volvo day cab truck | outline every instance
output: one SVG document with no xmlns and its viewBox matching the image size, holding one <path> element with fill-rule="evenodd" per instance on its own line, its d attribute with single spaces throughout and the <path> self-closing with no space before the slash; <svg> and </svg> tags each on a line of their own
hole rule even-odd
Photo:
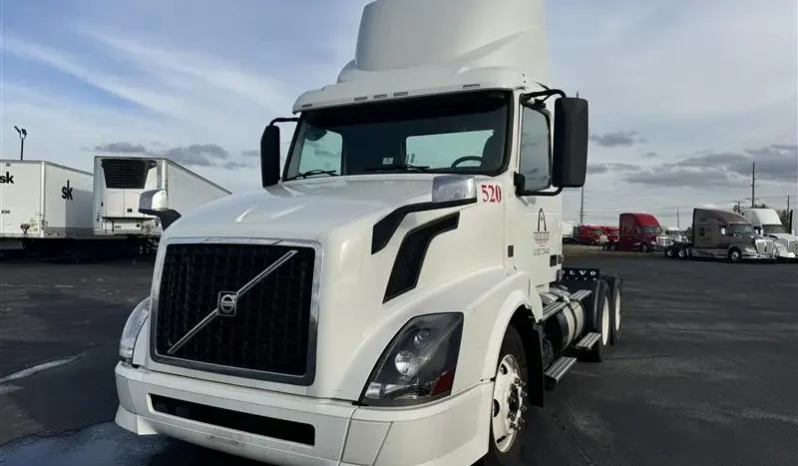
<svg viewBox="0 0 798 466">
<path fill-rule="evenodd" d="M 562 189 L 583 186 L 587 167 L 588 104 L 550 86 L 542 3 L 534 0 L 378 0 L 367 5 L 362 14 L 355 59 L 343 68 L 336 83 L 302 94 L 295 103 L 296 127 L 283 171 L 280 164 L 280 118 L 267 125 L 261 140 L 262 192 L 221 198 L 177 219 L 164 233 L 159 244 L 150 296 L 134 308 L 123 330 L 115 372 L 119 401 L 116 423 L 139 435 L 160 434 L 280 466 L 465 466 L 479 461 L 490 466 L 518 464 L 522 443 L 537 441 L 524 430 L 529 406 L 543 407 L 545 388 L 553 388 L 578 361 L 601 361 L 621 335 L 621 279 L 593 269 L 563 268 L 561 231 Z M 156 189 L 143 193 L 139 210 L 152 214 L 180 215 Z"/>
<path fill-rule="evenodd" d="M 674 243 L 666 248 L 666 257 L 684 259 L 693 257 L 698 258 L 725 259 L 730 262 L 735 263 L 746 260 L 763 260 L 768 261 L 776 259 L 776 247 L 773 239 L 759 235 L 754 230 L 752 224 L 741 215 L 734 212 L 717 209 L 696 208 L 693 212 L 692 236 L 689 242 L 683 243 Z"/>
<path fill-rule="evenodd" d="M 755 233 L 759 235 L 769 237 L 774 239 L 776 255 L 778 259 L 791 261 L 798 259 L 798 237 L 794 232 L 788 231 L 788 227 L 784 225 L 775 209 L 765 208 L 753 208 L 743 212 L 743 216 L 752 224 Z"/>
<path fill-rule="evenodd" d="M 96 156 L 94 162 L 94 233 L 99 236 L 117 236 L 144 241 L 159 237 L 163 231 L 164 225 L 157 217 L 139 212 L 140 195 L 145 191 L 159 189 L 172 207 L 186 214 L 206 203 L 230 194 L 228 190 L 168 159 L 118 156 Z"/>
</svg>

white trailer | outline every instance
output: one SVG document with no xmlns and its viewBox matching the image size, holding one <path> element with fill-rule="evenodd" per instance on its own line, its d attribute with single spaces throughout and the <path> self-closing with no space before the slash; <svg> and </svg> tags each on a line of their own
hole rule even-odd
<svg viewBox="0 0 798 466">
<path fill-rule="evenodd" d="M 789 221 L 791 232 L 794 235 L 798 235 L 798 215 L 796 215 L 796 211 L 794 209 L 790 211 L 789 216 Z"/>
<path fill-rule="evenodd" d="M 44 161 L 32 161 L 0 160 L 0 249 L 22 249 L 26 241 L 39 240 L 90 239 L 93 235 L 92 206 L 93 177 L 91 173 Z"/>
<path fill-rule="evenodd" d="M 778 258 L 793 260 L 798 258 L 798 238 L 788 225 L 784 225 L 779 215 L 775 209 L 767 208 L 751 208 L 743 212 L 743 216 L 751 223 L 756 234 L 774 239 L 775 240 L 776 254 Z"/>
<path fill-rule="evenodd" d="M 164 190 L 170 206 L 185 214 L 211 201 L 230 194 L 228 190 L 168 159 L 118 156 L 96 156 L 94 160 L 94 223 L 93 230 L 96 235 L 109 236 L 144 237 L 159 237 L 162 232 L 161 224 L 156 217 L 138 212 L 138 208 L 141 194 L 148 190 Z"/>
<path fill-rule="evenodd" d="M 261 140 L 262 191 L 215 200 L 185 216 L 165 230 L 158 248 L 150 295 L 134 308 L 122 332 L 115 375 L 119 401 L 116 424 L 139 435 L 160 434 L 279 466 L 468 466 L 482 458 L 487 466 L 518 465 L 523 442 L 541 438 L 524 432 L 528 405 L 543 407 L 545 388 L 553 388 L 578 361 L 601 362 L 621 334 L 621 278 L 592 269 L 564 269 L 560 225 L 563 189 L 584 186 L 587 166 L 588 102 L 550 87 L 542 0 L 377 0 L 364 7 L 354 59 L 342 70 L 337 83 L 300 95 L 292 110 L 299 115 L 285 167 L 280 170 L 280 118 L 267 125 Z M 156 190 L 149 190 L 138 209 L 159 215 L 177 210 Z"/>
</svg>

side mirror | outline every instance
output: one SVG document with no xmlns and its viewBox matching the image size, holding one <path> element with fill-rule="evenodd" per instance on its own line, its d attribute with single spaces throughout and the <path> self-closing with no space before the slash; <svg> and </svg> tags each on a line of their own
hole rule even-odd
<svg viewBox="0 0 798 466">
<path fill-rule="evenodd" d="M 576 97 L 561 97 L 555 101 L 554 121 L 552 183 L 559 188 L 574 188 L 584 186 L 586 178 L 589 128 L 588 107 L 587 100 Z"/>
<path fill-rule="evenodd" d="M 168 207 L 167 191 L 163 189 L 157 189 L 155 190 L 148 190 L 141 193 L 139 200 L 139 206 L 138 211 L 143 214 L 158 217 L 162 225 L 162 229 L 165 230 L 173 223 L 181 217 L 180 213 Z"/>
<path fill-rule="evenodd" d="M 433 182 L 431 198 L 433 204 L 447 206 L 463 205 L 477 202 L 477 184 L 474 176 L 451 175 L 443 175 L 434 177 Z"/>
<path fill-rule="evenodd" d="M 267 187 L 275 185 L 280 181 L 280 129 L 272 121 L 265 129 L 261 139 L 260 148 L 262 186 Z"/>
</svg>

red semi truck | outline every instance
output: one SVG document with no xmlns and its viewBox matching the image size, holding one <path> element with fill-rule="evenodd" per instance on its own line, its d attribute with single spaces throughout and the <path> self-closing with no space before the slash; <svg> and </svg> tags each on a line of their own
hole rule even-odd
<svg viewBox="0 0 798 466">
<path fill-rule="evenodd" d="M 597 225 L 580 225 L 577 227 L 576 238 L 578 244 L 589 245 L 596 245 L 600 244 L 601 236 L 605 234 L 604 227 Z"/>
<path fill-rule="evenodd" d="M 664 237 L 662 237 L 663 230 L 659 222 L 653 215 L 646 213 L 622 213 L 619 218 L 620 232 L 620 236 L 617 249 L 623 251 L 633 251 L 648 252 L 662 248 L 667 245 Z"/>
</svg>

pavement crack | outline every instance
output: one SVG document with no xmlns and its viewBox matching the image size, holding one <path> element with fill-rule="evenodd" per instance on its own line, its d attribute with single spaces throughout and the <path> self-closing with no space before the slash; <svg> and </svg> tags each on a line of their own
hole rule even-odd
<svg viewBox="0 0 798 466">
<path fill-rule="evenodd" d="M 598 464 L 591 459 L 587 452 L 587 449 L 581 442 L 577 437 L 575 433 L 571 433 L 566 425 L 561 421 L 559 417 L 556 413 L 552 413 L 552 417 L 563 432 L 567 434 L 572 438 L 577 451 L 579 455 L 585 463 L 590 466 L 595 466 Z"/>
</svg>

